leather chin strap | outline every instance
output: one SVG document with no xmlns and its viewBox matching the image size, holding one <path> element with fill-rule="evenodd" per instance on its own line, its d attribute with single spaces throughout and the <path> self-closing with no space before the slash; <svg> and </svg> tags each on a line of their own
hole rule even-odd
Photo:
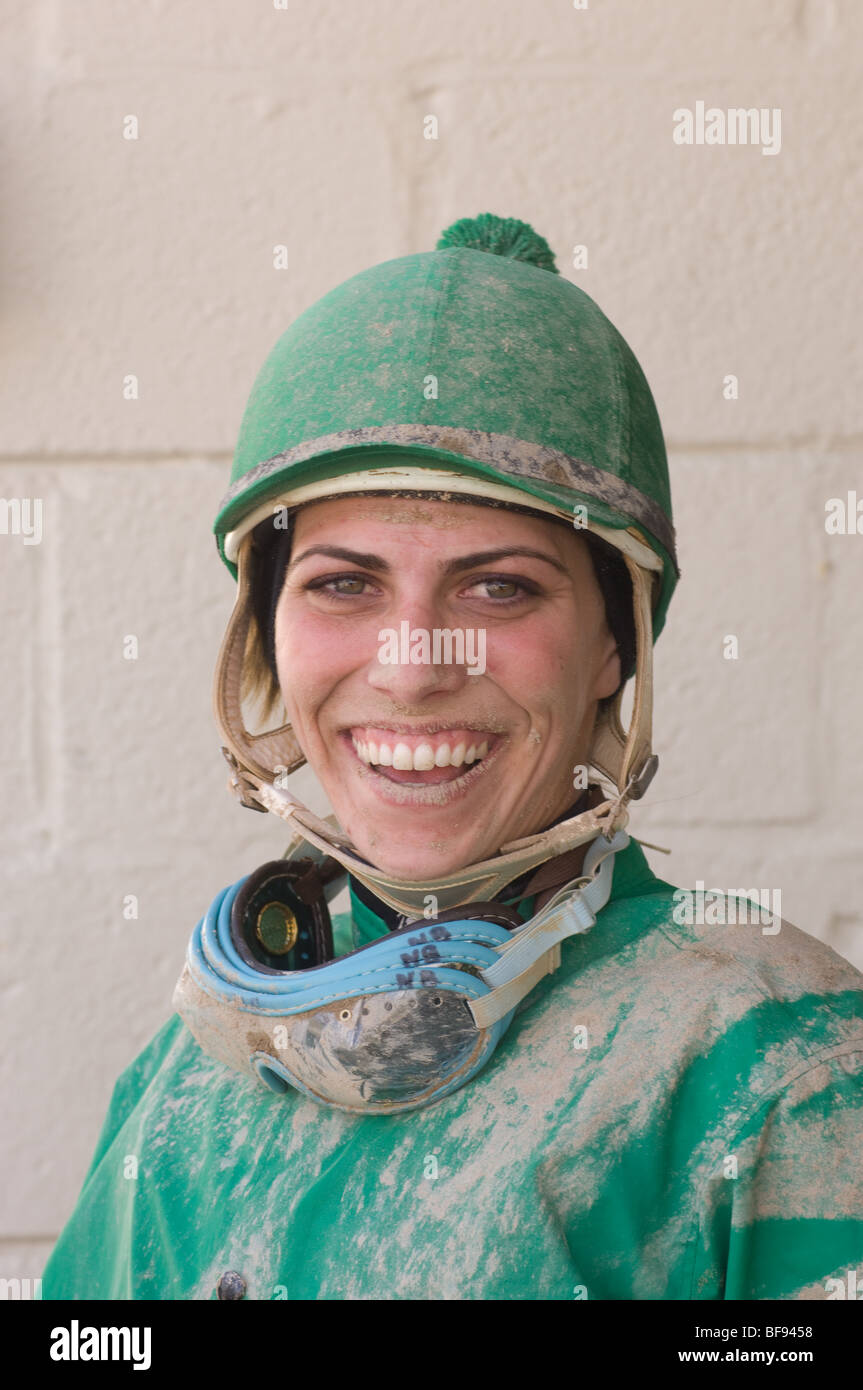
<svg viewBox="0 0 863 1390">
<path fill-rule="evenodd" d="M 622 551 L 632 581 L 637 653 L 633 710 L 628 732 L 623 729 L 620 716 L 623 690 L 598 713 L 589 760 L 618 790 L 618 796 L 540 833 L 504 844 L 496 856 L 434 880 L 419 882 L 386 875 L 360 857 L 351 841 L 338 829 L 333 816 L 323 820 L 285 789 L 286 778 L 306 762 L 289 722 L 257 735 L 246 729 L 241 706 L 241 681 L 253 615 L 251 537 L 246 535 L 238 553 L 238 594 L 218 657 L 214 683 L 214 715 L 224 741 L 222 751 L 233 771 L 228 785 L 243 805 L 275 814 L 290 824 L 297 836 L 334 858 L 381 900 L 396 911 L 411 916 L 422 915 L 427 895 L 435 895 L 440 912 L 474 901 L 493 899 L 522 874 L 603 834 L 609 837 L 628 823 L 627 803 L 644 795 L 659 762 L 651 750 L 652 696 L 652 651 L 651 573 Z"/>
</svg>

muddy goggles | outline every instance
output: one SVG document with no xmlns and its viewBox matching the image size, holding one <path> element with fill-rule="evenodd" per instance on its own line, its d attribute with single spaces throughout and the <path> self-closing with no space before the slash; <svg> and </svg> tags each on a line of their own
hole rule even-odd
<svg viewBox="0 0 863 1390">
<path fill-rule="evenodd" d="M 264 867 L 273 872 L 240 880 L 220 893 L 193 932 L 173 1003 L 204 1052 L 281 1095 L 294 1089 L 324 1105 L 356 1113 L 390 1114 L 430 1105 L 467 1083 L 488 1063 L 520 1004 L 542 977 L 559 967 L 561 941 L 590 929 L 611 893 L 614 855 L 630 843 L 625 831 L 619 830 L 609 839 L 600 834 L 589 846 L 579 877 L 561 887 L 536 915 L 523 922 L 514 910 L 495 902 L 469 904 L 428 920 L 420 918 L 340 958 L 325 959 L 332 950 L 328 914 L 301 912 L 283 860 Z"/>
</svg>

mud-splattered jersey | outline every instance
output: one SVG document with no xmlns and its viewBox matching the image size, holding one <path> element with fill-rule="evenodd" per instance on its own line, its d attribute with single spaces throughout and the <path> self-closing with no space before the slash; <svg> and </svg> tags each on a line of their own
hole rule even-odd
<svg viewBox="0 0 863 1390">
<path fill-rule="evenodd" d="M 251 1299 L 826 1299 L 863 1286 L 863 975 L 827 947 L 784 921 L 778 932 L 755 923 L 687 925 L 670 886 L 652 874 L 635 840 L 615 859 L 612 897 L 589 932 L 562 943 L 562 966 L 530 993 L 485 1069 L 465 1087 L 426 1109 L 381 1118 L 325 1109 L 293 1090 L 280 1097 L 207 1057 L 174 1015 L 119 1079 L 81 1196 L 43 1275 L 43 1298 L 212 1299 L 222 1274 L 235 1270 Z M 344 951 L 353 946 L 350 921 L 338 925 Z M 359 936 L 371 939 L 367 913 Z"/>
</svg>

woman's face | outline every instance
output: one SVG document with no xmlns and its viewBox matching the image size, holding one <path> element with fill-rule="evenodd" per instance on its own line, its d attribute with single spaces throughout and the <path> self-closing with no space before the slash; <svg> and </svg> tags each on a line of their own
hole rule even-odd
<svg viewBox="0 0 863 1390">
<path fill-rule="evenodd" d="M 360 854 L 385 873 L 414 880 L 428 880 L 492 856 L 504 843 L 540 831 L 574 802 L 573 767 L 587 762 L 597 700 L 618 688 L 620 663 L 587 547 L 577 532 L 547 519 L 484 506 L 423 499 L 351 496 L 304 505 L 296 516 L 291 559 L 276 611 L 275 637 L 279 679 L 294 732 L 338 819 Z"/>
</svg>

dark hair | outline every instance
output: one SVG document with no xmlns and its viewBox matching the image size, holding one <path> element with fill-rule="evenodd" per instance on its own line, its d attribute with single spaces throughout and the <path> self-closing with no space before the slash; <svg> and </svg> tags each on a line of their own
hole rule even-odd
<svg viewBox="0 0 863 1390">
<path fill-rule="evenodd" d="M 260 700 L 262 717 L 269 718 L 280 698 L 275 645 L 275 614 L 292 548 L 295 511 L 289 511 L 285 525 L 277 530 L 271 517 L 259 524 L 252 533 L 252 570 L 251 581 L 254 622 L 250 627 L 244 670 L 244 695 Z M 588 547 L 597 580 L 604 599 L 607 623 L 617 643 L 621 669 L 621 681 L 616 691 L 599 702 L 602 706 L 610 704 L 635 671 L 636 649 L 632 604 L 632 583 L 625 563 L 617 548 L 584 528 L 580 533 Z M 475 497 L 467 497 L 455 499 L 476 503 Z M 530 508 L 511 507 L 534 515 Z M 509 503 L 488 503 L 509 508 Z M 569 526 L 561 517 L 561 524 Z"/>
<path fill-rule="evenodd" d="M 621 553 L 604 539 L 585 529 L 581 533 L 590 551 L 596 577 L 604 599 L 607 623 L 617 643 L 621 670 L 621 682 L 616 691 L 601 703 L 611 702 L 636 670 L 636 644 L 633 611 L 632 581 Z"/>
<path fill-rule="evenodd" d="M 253 530 L 249 560 L 252 615 L 253 619 L 249 627 L 243 666 L 242 697 L 259 701 L 261 719 L 268 720 L 282 699 L 277 671 L 275 647 L 275 614 L 291 552 L 295 512 L 287 513 L 287 524 L 281 529 L 275 529 L 273 518 L 268 518 Z"/>
</svg>

